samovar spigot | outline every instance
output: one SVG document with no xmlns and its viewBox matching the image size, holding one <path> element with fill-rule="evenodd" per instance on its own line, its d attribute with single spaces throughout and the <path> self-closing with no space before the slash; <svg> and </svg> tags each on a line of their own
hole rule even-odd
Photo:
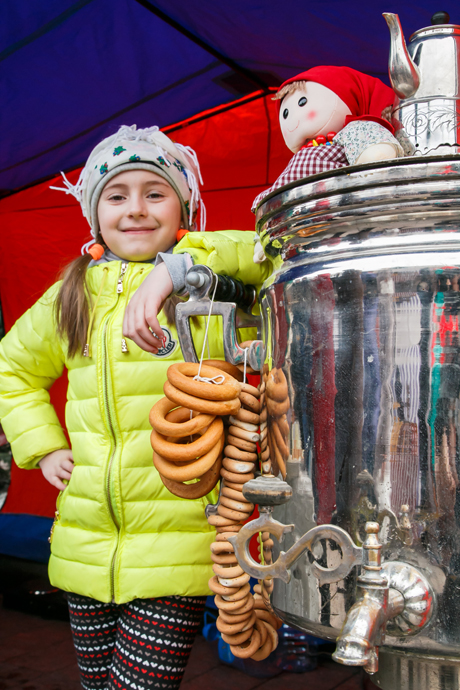
<svg viewBox="0 0 460 690">
<path fill-rule="evenodd" d="M 387 575 L 382 571 L 381 558 L 381 545 L 378 538 L 379 524 L 375 522 L 367 522 L 365 527 L 366 537 L 363 547 L 363 561 L 362 572 L 358 579 L 358 585 L 357 590 L 358 600 L 349 611 L 346 621 L 337 641 L 337 647 L 332 659 L 345 665 L 363 666 L 370 675 L 378 671 L 378 648 L 383 642 L 387 619 L 393 618 L 402 612 L 405 604 L 403 595 L 397 590 L 390 590 Z"/>
</svg>

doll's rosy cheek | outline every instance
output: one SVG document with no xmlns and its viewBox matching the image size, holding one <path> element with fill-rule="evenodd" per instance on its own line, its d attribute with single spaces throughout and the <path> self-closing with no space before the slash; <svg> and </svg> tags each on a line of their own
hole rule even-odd
<svg viewBox="0 0 460 690">
<path fill-rule="evenodd" d="M 316 111 L 312 110 L 306 113 L 306 119 L 309 120 L 313 120 L 317 117 L 318 113 Z"/>
</svg>

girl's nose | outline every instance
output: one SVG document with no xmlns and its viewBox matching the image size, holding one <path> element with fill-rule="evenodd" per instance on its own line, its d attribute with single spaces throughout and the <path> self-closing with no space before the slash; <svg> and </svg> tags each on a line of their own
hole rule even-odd
<svg viewBox="0 0 460 690">
<path fill-rule="evenodd" d="M 145 217 L 147 214 L 147 207 L 145 199 L 144 200 L 143 195 L 133 194 L 130 198 L 130 202 L 128 210 L 128 214 L 134 218 L 139 217 Z"/>
</svg>

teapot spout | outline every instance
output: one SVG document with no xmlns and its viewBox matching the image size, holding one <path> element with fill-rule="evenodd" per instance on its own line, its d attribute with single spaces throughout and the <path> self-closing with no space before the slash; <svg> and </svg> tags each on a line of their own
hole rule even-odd
<svg viewBox="0 0 460 690">
<path fill-rule="evenodd" d="M 398 15 L 390 13 L 382 13 L 389 27 L 391 40 L 389 59 L 389 75 L 392 86 L 398 97 L 402 99 L 412 97 L 416 92 L 420 84 L 420 77 L 418 69 L 414 63 L 408 52 Z"/>
</svg>

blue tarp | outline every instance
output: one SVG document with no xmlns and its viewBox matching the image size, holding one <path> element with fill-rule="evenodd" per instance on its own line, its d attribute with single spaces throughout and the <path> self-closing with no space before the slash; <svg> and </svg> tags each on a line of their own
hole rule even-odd
<svg viewBox="0 0 460 690">
<path fill-rule="evenodd" d="M 275 84 L 316 64 L 345 64 L 387 80 L 388 30 L 381 14 L 385 10 L 399 13 L 407 37 L 417 29 L 430 24 L 431 15 L 441 9 L 451 13 L 451 21 L 460 23 L 460 9 L 450 0 L 441 6 L 427 0 L 412 2 L 344 0 L 265 0 L 257 2 L 246 0 L 154 0 L 4 0 L 0 5 L 0 189 L 12 190 L 82 163 L 93 146 L 102 138 L 114 132 L 120 124 L 168 125 L 234 99 L 240 95 Z"/>
</svg>

